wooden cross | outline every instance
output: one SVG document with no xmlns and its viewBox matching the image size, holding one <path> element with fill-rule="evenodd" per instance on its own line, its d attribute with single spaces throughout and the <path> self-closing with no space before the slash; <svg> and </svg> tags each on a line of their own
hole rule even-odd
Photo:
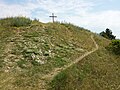
<svg viewBox="0 0 120 90">
<path fill-rule="evenodd" d="M 57 16 L 54 16 L 54 13 L 52 13 L 52 16 L 48 16 L 52 18 L 54 24 L 54 18 L 57 18 Z"/>
</svg>

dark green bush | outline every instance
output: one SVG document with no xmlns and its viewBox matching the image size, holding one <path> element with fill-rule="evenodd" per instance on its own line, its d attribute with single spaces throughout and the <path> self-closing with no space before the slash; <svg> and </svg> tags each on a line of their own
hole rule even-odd
<svg viewBox="0 0 120 90">
<path fill-rule="evenodd" d="M 120 40 L 112 40 L 112 41 L 107 48 L 109 48 L 107 49 L 118 55 L 120 55 Z"/>
<path fill-rule="evenodd" d="M 13 18 L 13 20 L 12 25 L 17 27 L 24 26 L 29 26 L 30 25 L 32 21 L 28 18 L 22 17 L 15 17 L 17 18 Z"/>
</svg>

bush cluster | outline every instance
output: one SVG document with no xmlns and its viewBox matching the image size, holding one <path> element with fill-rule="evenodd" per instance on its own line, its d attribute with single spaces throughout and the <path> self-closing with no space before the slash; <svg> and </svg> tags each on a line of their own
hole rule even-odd
<svg viewBox="0 0 120 90">
<path fill-rule="evenodd" d="M 114 53 L 118 55 L 120 55 L 120 40 L 111 40 L 113 41 L 109 44 L 108 49 Z"/>
<path fill-rule="evenodd" d="M 117 37 L 113 35 L 111 30 L 107 28 L 106 30 L 100 33 L 100 35 L 110 40 L 113 40 Z"/>
<path fill-rule="evenodd" d="M 0 24 L 3 26 L 11 26 L 15 27 L 28 26 L 31 24 L 32 20 L 28 19 L 30 18 L 22 17 L 8 17 L 10 18 L 5 18 L 0 20 Z"/>
</svg>

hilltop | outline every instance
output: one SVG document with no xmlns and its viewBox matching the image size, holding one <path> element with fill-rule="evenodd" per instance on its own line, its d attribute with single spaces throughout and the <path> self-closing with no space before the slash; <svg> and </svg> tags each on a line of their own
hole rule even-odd
<svg viewBox="0 0 120 90">
<path fill-rule="evenodd" d="M 120 65 L 120 57 L 113 54 L 106 50 L 106 46 L 110 43 L 110 41 L 96 34 L 95 34 L 88 30 L 74 25 L 69 23 L 61 23 L 57 22 L 53 23 L 43 23 L 36 20 L 31 20 L 27 18 L 22 17 L 16 18 L 8 18 L 0 20 L 0 89 L 5 90 L 9 90 L 7 89 L 14 90 L 40 90 L 44 89 L 57 90 L 91 90 L 89 89 L 96 90 L 102 90 L 109 89 L 107 90 L 115 89 L 113 90 L 119 89 L 120 80 L 119 76 L 120 70 L 119 71 Z M 77 61 L 75 60 L 81 57 L 87 53 L 93 51 L 96 47 L 95 43 L 100 47 L 93 52 L 87 55 L 76 63 L 72 64 L 71 63 Z M 48 78 L 44 78 L 48 75 L 56 71 L 58 73 Z M 68 67 L 64 69 L 63 67 Z"/>
</svg>

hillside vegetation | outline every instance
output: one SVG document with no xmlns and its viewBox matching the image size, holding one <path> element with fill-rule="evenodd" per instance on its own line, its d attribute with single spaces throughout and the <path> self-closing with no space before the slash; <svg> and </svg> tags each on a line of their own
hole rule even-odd
<svg viewBox="0 0 120 90">
<path fill-rule="evenodd" d="M 54 78 L 51 82 L 50 85 L 52 86 L 48 89 L 51 90 L 119 90 L 120 88 L 120 56 L 113 54 L 106 50 L 105 48 L 107 45 L 109 41 L 107 42 L 104 38 L 100 39 L 100 37 L 96 37 L 96 40 L 99 45 L 99 50 L 88 56 L 78 63 L 67 69 L 63 71 L 56 76 Z"/>
<path fill-rule="evenodd" d="M 43 23 L 39 22 L 36 20 L 31 20 L 28 18 L 20 17 L 17 17 L 13 18 L 8 18 L 0 20 L 0 90 L 44 90 L 48 89 L 53 90 L 116 90 L 120 88 L 120 84 L 119 80 L 120 72 L 119 67 L 120 69 L 120 57 L 113 54 L 106 50 L 105 48 L 109 43 L 110 41 L 94 34 L 88 30 L 85 29 L 68 23 Z M 88 56 L 78 63 L 64 70 L 54 77 L 52 81 L 45 79 L 41 78 L 58 68 L 64 67 L 64 66 L 69 64 L 87 52 L 92 51 L 95 46 L 93 40 L 91 39 L 91 35 L 94 35 L 94 38 L 100 47 L 99 50 Z"/>
</svg>

